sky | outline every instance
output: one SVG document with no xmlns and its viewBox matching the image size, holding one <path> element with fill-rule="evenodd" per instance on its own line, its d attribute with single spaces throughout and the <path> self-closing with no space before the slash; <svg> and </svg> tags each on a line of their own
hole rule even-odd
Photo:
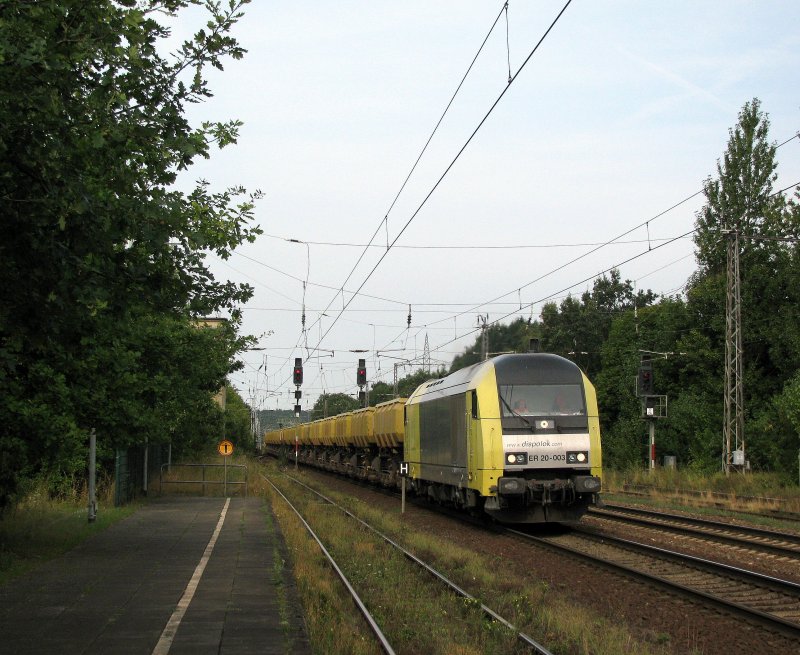
<svg viewBox="0 0 800 655">
<path fill-rule="evenodd" d="M 591 290 L 594 278 L 613 267 L 639 288 L 665 295 L 680 294 L 696 265 L 691 237 L 704 179 L 713 176 L 743 103 L 757 96 L 771 121 L 770 139 L 778 143 L 797 137 L 777 150 L 778 172 L 775 190 L 800 183 L 800 99 L 796 80 L 800 64 L 800 39 L 792 0 L 748 2 L 574 0 L 536 48 L 565 2 L 511 0 L 505 13 L 502 2 L 459 0 L 384 2 L 347 1 L 279 3 L 254 0 L 233 33 L 249 52 L 208 77 L 215 98 L 188 109 L 190 120 L 243 120 L 239 141 L 193 166 L 180 182 L 188 189 L 201 177 L 218 190 L 239 185 L 263 191 L 254 215 L 264 234 L 223 261 L 212 255 L 207 260 L 216 278 L 251 284 L 256 293 L 243 308 L 242 332 L 258 337 L 257 349 L 243 353 L 244 369 L 230 376 L 233 384 L 256 409 L 290 409 L 295 403 L 291 376 L 294 357 L 304 357 L 303 409 L 310 409 L 322 392 L 356 394 L 356 360 L 366 358 L 369 383 L 419 371 L 427 338 L 433 368 L 446 366 L 477 338 L 478 315 L 504 324 L 518 317 L 538 319 L 543 304 Z M 174 28 L 175 39 L 192 34 L 201 16 L 189 12 Z M 410 177 L 410 172 L 451 99 L 455 98 Z M 486 42 L 467 76 L 463 78 L 485 38 Z"/>
</svg>

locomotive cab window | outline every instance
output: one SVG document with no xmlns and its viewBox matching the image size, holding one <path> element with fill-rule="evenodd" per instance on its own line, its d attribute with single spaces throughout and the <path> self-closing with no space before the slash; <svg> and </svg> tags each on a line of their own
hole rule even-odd
<svg viewBox="0 0 800 655">
<path fill-rule="evenodd" d="M 533 385 L 499 385 L 502 416 L 582 416 L 586 414 L 585 404 L 581 387 L 577 384 Z"/>
<path fill-rule="evenodd" d="M 471 393 L 471 415 L 473 419 L 478 419 L 478 402 L 477 393 L 474 389 Z"/>
</svg>

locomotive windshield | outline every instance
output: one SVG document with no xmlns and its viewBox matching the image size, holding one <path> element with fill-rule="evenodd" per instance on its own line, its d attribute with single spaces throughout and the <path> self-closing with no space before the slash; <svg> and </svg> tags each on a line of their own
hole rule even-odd
<svg viewBox="0 0 800 655">
<path fill-rule="evenodd" d="M 581 388 L 578 384 L 533 385 L 514 384 L 516 385 L 500 385 L 501 405 L 502 416 L 582 416 L 586 414 L 585 405 Z"/>
</svg>

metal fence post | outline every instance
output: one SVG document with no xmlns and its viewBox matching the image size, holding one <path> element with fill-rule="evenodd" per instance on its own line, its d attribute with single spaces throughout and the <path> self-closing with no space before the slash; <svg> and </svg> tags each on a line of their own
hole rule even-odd
<svg viewBox="0 0 800 655">
<path fill-rule="evenodd" d="M 147 496 L 148 484 L 149 446 L 146 442 L 144 449 L 144 458 L 142 472 L 143 470 L 143 477 L 142 490 L 144 495 Z"/>
<path fill-rule="evenodd" d="M 96 488 L 95 484 L 96 466 L 96 436 L 95 427 L 90 430 L 89 453 L 89 483 L 88 496 L 88 522 L 93 523 L 96 518 Z"/>
</svg>

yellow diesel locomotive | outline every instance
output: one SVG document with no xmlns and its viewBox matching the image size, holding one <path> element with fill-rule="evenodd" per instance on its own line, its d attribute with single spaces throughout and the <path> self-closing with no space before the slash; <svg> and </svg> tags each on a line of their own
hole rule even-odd
<svg viewBox="0 0 800 655">
<path fill-rule="evenodd" d="M 593 385 L 573 362 L 553 354 L 529 353 L 498 356 L 421 385 L 408 399 L 398 399 L 346 414 L 265 433 L 264 446 L 271 454 L 296 453 L 300 462 L 391 487 L 399 486 L 401 463 L 405 466 L 411 491 L 434 501 L 487 514 L 502 522 L 525 523 L 577 520 L 599 497 L 601 486 L 601 445 L 596 395 Z"/>
</svg>

